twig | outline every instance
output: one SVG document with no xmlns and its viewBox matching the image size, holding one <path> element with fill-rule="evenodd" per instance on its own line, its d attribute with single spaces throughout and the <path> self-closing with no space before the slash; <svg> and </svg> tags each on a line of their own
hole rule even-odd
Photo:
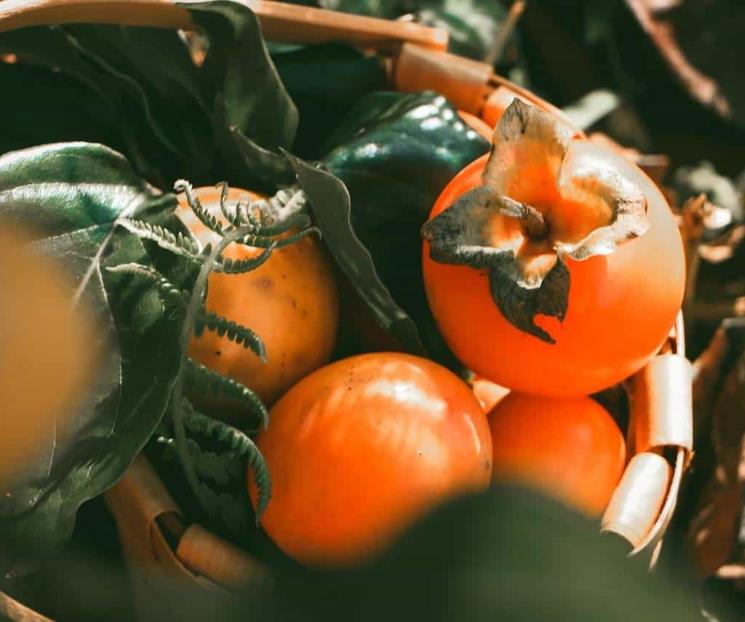
<svg viewBox="0 0 745 622">
<path fill-rule="evenodd" d="M 483 61 L 493 66 L 502 59 L 505 49 L 516 26 L 527 5 L 527 0 L 515 0 L 510 7 L 507 17 L 497 33 L 492 44 Z"/>
</svg>

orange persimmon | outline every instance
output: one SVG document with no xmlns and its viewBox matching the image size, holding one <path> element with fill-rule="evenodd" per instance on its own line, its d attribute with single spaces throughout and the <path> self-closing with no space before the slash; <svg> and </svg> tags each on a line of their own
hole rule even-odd
<svg viewBox="0 0 745 622">
<path fill-rule="evenodd" d="M 681 305 L 685 279 L 683 244 L 672 212 L 655 184 L 634 165 L 608 148 L 577 138 L 572 128 L 549 113 L 515 99 L 499 121 L 491 152 L 464 168 L 441 193 L 423 229 L 423 275 L 429 303 L 444 338 L 458 358 L 478 375 L 516 391 L 552 395 L 585 395 L 613 385 L 640 369 L 665 340 Z"/>
<path fill-rule="evenodd" d="M 300 378 L 328 361 L 335 343 L 338 315 L 338 290 L 330 260 L 318 238 L 308 235 L 291 245 L 275 251 L 266 263 L 251 272 L 240 274 L 213 273 L 209 275 L 206 302 L 206 309 L 254 330 L 263 341 L 266 351 L 266 363 L 239 344 L 208 330 L 192 338 L 189 349 L 190 356 L 207 367 L 240 382 L 255 392 L 267 403 L 271 403 Z M 188 207 L 183 197 L 176 213 L 202 244 L 218 242 L 219 237 L 202 223 Z M 214 214 L 219 214 L 220 191 L 213 187 L 195 188 L 194 195 Z M 260 249 L 232 243 L 223 254 L 229 259 L 245 259 L 259 255 Z M 238 188 L 230 188 L 227 199 L 231 204 L 244 197 L 254 200 L 262 199 L 260 195 Z"/>
<path fill-rule="evenodd" d="M 493 480 L 498 481 L 510 480 L 526 484 L 558 498 L 570 506 L 590 516 L 597 517 L 604 511 L 623 473 L 626 454 L 624 438 L 616 423 L 605 409 L 589 397 L 559 398 L 512 393 L 499 402 L 488 416 L 492 436 L 493 458 Z"/>
<path fill-rule="evenodd" d="M 426 359 L 398 353 L 372 353 L 351 357 L 328 365 L 307 376 L 287 392 L 272 408 L 269 427 L 258 436 L 257 445 L 266 459 L 272 478 L 272 498 L 262 519 L 263 529 L 283 551 L 305 564 L 334 565 L 358 562 L 385 547 L 398 533 L 429 508 L 452 495 L 488 487 L 491 474 L 491 443 L 486 417 L 468 386 L 450 371 Z M 257 493 L 253 475 L 248 473 L 249 489 L 255 504 Z"/>
</svg>

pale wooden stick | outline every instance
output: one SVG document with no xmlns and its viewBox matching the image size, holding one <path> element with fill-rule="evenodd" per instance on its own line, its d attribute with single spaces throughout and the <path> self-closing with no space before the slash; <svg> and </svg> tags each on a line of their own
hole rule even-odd
<svg viewBox="0 0 745 622">
<path fill-rule="evenodd" d="M 53 622 L 53 620 L 35 612 L 0 591 L 0 617 L 10 620 L 12 622 Z"/>
</svg>

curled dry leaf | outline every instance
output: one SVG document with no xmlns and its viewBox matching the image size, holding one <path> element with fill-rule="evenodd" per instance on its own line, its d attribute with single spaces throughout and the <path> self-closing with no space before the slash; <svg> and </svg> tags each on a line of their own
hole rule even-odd
<svg viewBox="0 0 745 622">
<path fill-rule="evenodd" d="M 745 410 L 745 320 L 726 320 L 715 335 L 710 344 L 694 364 L 694 379 L 693 390 L 696 433 L 703 437 L 709 433 L 715 459 L 708 470 L 708 479 L 700 495 L 688 532 L 689 543 L 700 574 L 705 577 L 715 574 L 719 568 L 736 557 L 745 545 L 741 525 L 745 495 L 745 419 L 742 415 Z"/>
<path fill-rule="evenodd" d="M 601 166 L 573 143 L 574 129 L 549 113 L 515 98 L 505 112 L 495 130 L 491 153 L 482 178 L 482 185 L 468 192 L 421 228 L 423 236 L 430 244 L 431 258 L 437 262 L 468 266 L 488 271 L 491 296 L 505 318 L 518 328 L 549 343 L 554 343 L 553 336 L 535 324 L 536 315 L 545 315 L 564 320 L 567 309 L 570 280 L 566 260 L 582 261 L 594 256 L 612 254 L 619 244 L 644 234 L 648 228 L 647 201 L 639 187 L 613 169 Z"/>
</svg>

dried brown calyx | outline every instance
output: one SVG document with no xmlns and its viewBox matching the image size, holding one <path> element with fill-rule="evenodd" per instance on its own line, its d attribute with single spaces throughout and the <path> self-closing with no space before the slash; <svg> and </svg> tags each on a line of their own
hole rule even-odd
<svg viewBox="0 0 745 622">
<path fill-rule="evenodd" d="M 647 201 L 637 185 L 608 166 L 573 157 L 572 128 L 549 113 L 516 99 L 505 111 L 495 130 L 492 149 L 479 186 L 465 193 L 453 204 L 423 226 L 422 235 L 430 243 L 430 257 L 437 262 L 468 266 L 488 272 L 491 296 L 505 318 L 516 327 L 549 343 L 556 341 L 534 321 L 537 315 L 548 315 L 563 320 L 567 312 L 570 281 L 566 258 L 581 261 L 593 256 L 613 253 L 619 244 L 644 234 L 648 228 Z"/>
</svg>

